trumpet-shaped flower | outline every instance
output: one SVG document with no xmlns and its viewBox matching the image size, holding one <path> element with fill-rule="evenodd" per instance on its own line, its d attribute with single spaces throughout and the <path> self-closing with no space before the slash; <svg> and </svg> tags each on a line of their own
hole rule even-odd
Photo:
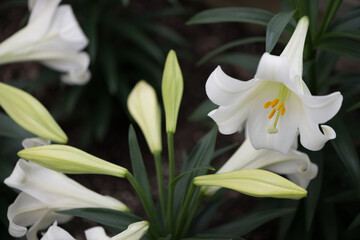
<svg viewBox="0 0 360 240">
<path fill-rule="evenodd" d="M 43 64 L 58 71 L 67 73 L 61 77 L 63 82 L 70 84 L 85 84 L 90 78 L 90 73 L 88 70 L 90 60 L 88 54 L 80 51 L 88 44 L 88 40 L 82 31 L 75 17 L 71 7 L 67 5 L 58 6 L 61 0 L 29 0 L 28 5 L 31 12 L 28 23 L 25 27 L 14 34 L 0 44 L 0 64 L 23 61 L 39 61 Z"/>
<path fill-rule="evenodd" d="M 286 175 L 291 181 L 305 189 L 306 189 L 310 181 L 317 176 L 318 169 L 317 165 L 311 162 L 309 158 L 306 154 L 291 148 L 286 155 L 276 151 L 265 149 L 257 150 L 253 148 L 249 139 L 247 138 L 241 146 L 217 172 L 218 173 L 223 173 L 246 169 L 262 169 L 271 171 L 279 174 Z M 216 187 L 206 187 L 202 189 L 206 195 L 210 195 L 216 192 L 220 188 Z"/>
<path fill-rule="evenodd" d="M 86 240 L 137 240 L 141 239 L 141 237 L 145 235 L 147 231 L 149 226 L 148 222 L 144 221 L 141 221 L 130 224 L 126 230 L 120 233 L 113 237 L 108 237 L 105 232 L 103 228 L 99 226 L 95 227 L 85 230 Z M 56 221 L 48 230 L 45 235 L 40 240 L 76 240 L 69 233 L 57 225 Z"/>
<path fill-rule="evenodd" d="M 220 106 L 217 110 L 210 111 L 209 116 L 218 124 L 220 133 L 231 134 L 242 129 L 247 119 L 246 129 L 252 144 L 256 149 L 271 149 L 279 151 L 285 154 L 289 151 L 294 138 L 296 138 L 299 130 L 301 145 L 310 150 L 320 150 L 328 140 L 336 138 L 336 133 L 331 127 L 324 125 L 318 125 L 328 121 L 337 113 L 341 106 L 343 96 L 338 92 L 323 96 L 312 96 L 309 90 L 302 79 L 303 62 L 303 50 L 309 22 L 307 17 L 303 17 L 299 22 L 288 44 L 280 56 L 276 56 L 264 53 L 260 61 L 254 79 L 247 81 L 241 81 L 227 76 L 218 66 L 209 77 L 206 84 L 206 92 L 211 101 Z"/>
<path fill-rule="evenodd" d="M 141 129 L 144 135 L 150 150 L 153 153 L 162 151 L 161 134 L 161 112 L 159 104 L 157 98 L 155 90 L 146 82 L 142 80 L 143 81 L 138 82 L 131 92 L 128 97 L 127 103 L 128 109 L 130 113 L 137 123 Z"/>
<path fill-rule="evenodd" d="M 26 234 L 28 239 L 37 239 L 37 231 L 47 227 L 55 220 L 61 223 L 70 220 L 71 217 L 55 213 L 55 211 L 64 210 L 75 208 L 93 207 L 100 208 L 110 208 L 128 212 L 128 208 L 121 202 L 111 197 L 101 195 L 88 189 L 61 173 L 56 172 L 27 161 L 20 159 L 17 164 L 12 174 L 5 180 L 5 184 L 21 191 L 14 203 L 8 207 L 9 233 L 13 236 L 20 237 Z M 38 139 L 27 139 L 23 141 L 24 147 L 32 147 L 47 144 L 46 140 Z M 28 231 L 26 226 L 31 226 Z"/>
</svg>

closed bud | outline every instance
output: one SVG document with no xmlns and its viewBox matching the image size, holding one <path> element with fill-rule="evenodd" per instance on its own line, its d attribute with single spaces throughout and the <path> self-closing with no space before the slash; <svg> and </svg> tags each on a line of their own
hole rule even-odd
<svg viewBox="0 0 360 240">
<path fill-rule="evenodd" d="M 36 135 L 46 139 L 61 143 L 65 143 L 69 140 L 66 135 L 47 110 L 39 101 L 26 92 L 17 88 L 11 86 L 0 82 L 0 105 L 9 116 L 17 123 L 22 127 L 28 131 Z"/>
<path fill-rule="evenodd" d="M 130 113 L 137 123 L 141 129 L 144 135 L 151 152 L 162 152 L 161 135 L 161 112 L 159 104 L 157 98 L 155 90 L 148 84 L 143 80 L 138 82 L 129 95 L 127 103 L 128 109 Z"/>
</svg>

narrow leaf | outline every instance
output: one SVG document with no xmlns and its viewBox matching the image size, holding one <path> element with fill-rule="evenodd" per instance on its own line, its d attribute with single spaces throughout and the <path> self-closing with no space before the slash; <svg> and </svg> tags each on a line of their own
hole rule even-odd
<svg viewBox="0 0 360 240">
<path fill-rule="evenodd" d="M 170 187 L 174 187 L 179 180 L 185 176 L 196 171 L 203 169 L 208 170 L 215 171 L 216 169 L 211 166 L 201 166 L 203 167 L 198 167 L 183 173 L 175 178 L 172 182 L 171 181 Z"/>
<path fill-rule="evenodd" d="M 208 53 L 199 60 L 196 64 L 199 66 L 201 65 L 216 55 L 225 51 L 229 49 L 247 44 L 259 42 L 264 42 L 266 39 L 263 37 L 249 37 L 251 38 L 247 38 L 234 41 L 227 43 L 215 49 Z"/>
<path fill-rule="evenodd" d="M 348 230 L 351 230 L 359 226 L 360 224 L 360 212 L 351 223 L 348 228 Z"/>
<path fill-rule="evenodd" d="M 337 116 L 333 121 L 333 126 L 337 134 L 336 138 L 331 141 L 333 146 L 346 168 L 353 182 L 355 188 L 360 194 L 360 172 L 359 159 L 355 148 L 352 140 L 344 122 Z"/>
<path fill-rule="evenodd" d="M 130 125 L 129 132 L 129 137 L 128 137 L 130 153 L 131 162 L 135 178 L 139 183 L 146 196 L 148 202 L 152 202 L 152 198 L 150 184 L 149 185 L 148 177 L 140 149 L 135 131 L 132 125 Z"/>
<path fill-rule="evenodd" d="M 354 40 L 343 38 L 328 37 L 321 40 L 316 44 L 316 48 L 336 53 L 340 55 L 360 61 L 360 42 Z"/>
<path fill-rule="evenodd" d="M 255 73 L 257 69 L 258 64 L 260 60 L 260 56 L 258 56 L 251 54 L 234 53 L 232 54 L 225 54 L 217 57 L 212 60 L 216 63 L 223 63 L 230 64 L 234 66 L 238 66 L 250 71 L 251 73 Z"/>
<path fill-rule="evenodd" d="M 281 34 L 284 30 L 285 28 L 292 18 L 296 11 L 297 10 L 292 10 L 294 11 L 282 12 L 281 12 L 272 17 L 267 26 L 266 37 L 266 52 L 271 53 Z"/>
<path fill-rule="evenodd" d="M 254 8 L 231 7 L 229 8 L 221 8 L 206 10 L 199 13 L 192 17 L 186 24 L 205 24 L 209 23 L 230 22 L 240 22 L 257 24 L 261 25 L 266 26 L 267 24 L 273 16 L 272 13 L 265 10 Z"/>
<path fill-rule="evenodd" d="M 77 209 L 74 209 L 57 212 L 59 213 L 79 217 L 91 220 L 98 223 L 102 224 L 112 229 L 116 229 L 120 231 L 127 229 L 128 225 L 135 222 L 142 221 L 140 217 L 128 212 L 124 212 L 111 209 L 93 208 L 81 208 Z"/>
<path fill-rule="evenodd" d="M 219 226 L 208 231 L 210 233 L 215 233 L 219 234 L 223 233 L 225 234 L 230 233 L 238 236 L 242 236 L 264 224 L 270 221 L 279 217 L 285 216 L 289 214 L 294 212 L 294 209 L 273 209 L 267 210 L 252 213 L 239 219 L 223 225 Z"/>
<path fill-rule="evenodd" d="M 360 7 L 358 7 L 342 15 L 335 20 L 330 27 L 330 30 L 333 31 L 339 30 L 342 31 L 347 30 L 356 29 L 360 27 Z"/>
</svg>

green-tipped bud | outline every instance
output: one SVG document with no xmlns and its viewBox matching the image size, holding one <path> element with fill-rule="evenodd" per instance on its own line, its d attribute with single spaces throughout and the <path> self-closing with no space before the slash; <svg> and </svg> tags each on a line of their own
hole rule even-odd
<svg viewBox="0 0 360 240">
<path fill-rule="evenodd" d="M 46 139 L 61 143 L 65 143 L 69 140 L 66 135 L 43 105 L 37 100 L 25 91 L 16 88 L 0 82 L 0 105 L 11 118 L 22 127 L 28 131 L 36 135 Z"/>
<path fill-rule="evenodd" d="M 139 221 L 141 222 L 136 222 L 129 225 L 127 229 L 119 234 L 111 238 L 113 240 L 138 240 L 142 238 L 147 232 L 149 227 L 149 223 L 146 221 Z"/>
<path fill-rule="evenodd" d="M 179 109 L 183 93 L 183 78 L 182 74 L 176 55 L 175 51 L 171 50 L 168 55 L 165 64 L 162 81 L 162 94 L 165 112 L 166 120 L 166 131 L 168 132 L 175 133 Z"/>
<path fill-rule="evenodd" d="M 268 171 L 256 169 L 251 169 L 247 170 L 242 170 L 225 173 L 208 175 L 201 176 L 194 178 L 194 184 L 198 186 L 215 186 L 228 188 L 251 196 L 258 197 L 288 198 L 294 198 L 296 199 L 306 197 L 307 191 L 299 186 L 284 178 L 278 175 Z"/>
<path fill-rule="evenodd" d="M 73 147 L 65 145 L 47 145 L 43 146 L 25 149 L 18 152 L 18 156 L 22 158 L 47 168 L 60 172 L 72 174 L 102 174 L 114 176 L 124 178 L 128 170 L 122 167 L 106 161 Z"/>
<path fill-rule="evenodd" d="M 130 113 L 140 127 L 144 135 L 151 152 L 162 152 L 161 135 L 161 112 L 159 104 L 157 98 L 155 90 L 148 84 L 143 80 L 138 82 L 129 95 L 127 103 L 128 109 Z"/>
</svg>

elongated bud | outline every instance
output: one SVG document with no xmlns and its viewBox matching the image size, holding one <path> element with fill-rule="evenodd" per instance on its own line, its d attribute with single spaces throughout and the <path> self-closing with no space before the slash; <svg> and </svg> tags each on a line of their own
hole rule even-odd
<svg viewBox="0 0 360 240">
<path fill-rule="evenodd" d="M 146 82 L 142 80 L 135 85 L 128 98 L 127 105 L 130 113 L 140 127 L 144 135 L 151 152 L 162 152 L 161 135 L 161 112 L 159 104 L 157 98 L 155 90 Z"/>
<path fill-rule="evenodd" d="M 65 145 L 46 145 L 43 146 L 25 149 L 18 152 L 18 156 L 22 158 L 47 168 L 60 172 L 72 174 L 102 174 L 115 176 L 123 178 L 126 174 L 128 170 L 122 167 L 106 161 L 73 147 Z"/>
<path fill-rule="evenodd" d="M 247 195 L 258 197 L 288 198 L 294 198 L 296 199 L 305 197 L 307 195 L 307 191 L 286 179 L 278 175 L 268 171 L 256 169 L 251 169 L 247 170 L 242 170 L 225 173 L 208 175 L 201 176 L 194 178 L 194 184 L 198 186 L 215 186 L 229 188 Z"/>
<path fill-rule="evenodd" d="M 182 74 L 176 55 L 175 51 L 171 50 L 168 54 L 165 64 L 162 81 L 162 94 L 164 107 L 165 111 L 166 121 L 166 131 L 168 132 L 175 133 L 179 109 L 183 93 L 183 78 Z"/>
<path fill-rule="evenodd" d="M 25 91 L 16 88 L 0 82 L 0 105 L 11 118 L 22 127 L 28 131 L 36 135 L 46 139 L 61 143 L 65 143 L 69 140 L 66 135 L 43 105 L 37 100 Z"/>
<path fill-rule="evenodd" d="M 136 222 L 129 225 L 127 229 L 119 234 L 113 237 L 112 236 L 112 240 L 130 240 L 128 239 L 134 240 L 138 240 L 142 238 L 147 232 L 149 227 L 149 223 L 146 221 L 139 221 L 141 222 Z"/>
</svg>

